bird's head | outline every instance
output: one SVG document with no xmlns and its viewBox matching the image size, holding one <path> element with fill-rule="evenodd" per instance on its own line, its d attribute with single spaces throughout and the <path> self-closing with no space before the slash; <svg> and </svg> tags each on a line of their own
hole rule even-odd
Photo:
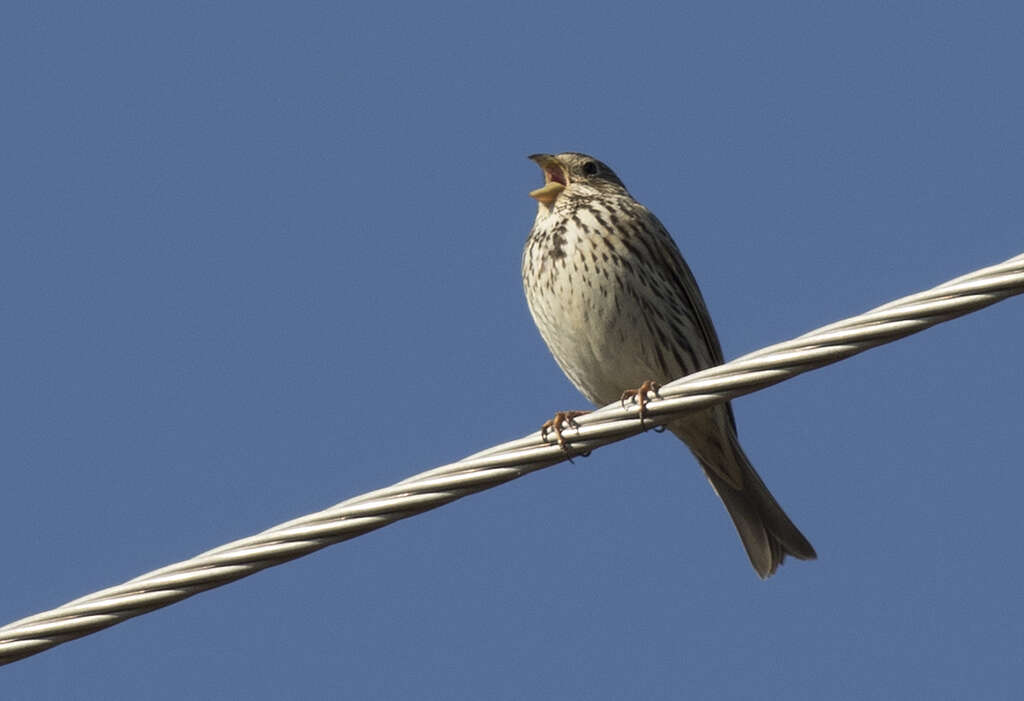
<svg viewBox="0 0 1024 701">
<path fill-rule="evenodd" d="M 543 205 L 550 207 L 562 196 L 577 197 L 592 197 L 611 194 L 627 194 L 624 185 L 610 168 L 600 161 L 585 154 L 569 152 L 556 155 L 544 154 L 536 154 L 529 156 L 544 172 L 545 185 L 528 194 Z"/>
</svg>

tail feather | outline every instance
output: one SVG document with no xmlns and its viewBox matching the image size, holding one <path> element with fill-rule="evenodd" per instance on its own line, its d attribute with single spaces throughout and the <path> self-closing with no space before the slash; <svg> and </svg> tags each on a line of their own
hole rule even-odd
<svg viewBox="0 0 1024 701">
<path fill-rule="evenodd" d="M 745 455 L 737 441 L 733 441 L 733 449 L 743 477 L 742 489 L 736 489 L 720 476 L 721 471 L 714 469 L 698 458 L 710 483 L 723 502 L 732 519 L 753 567 L 762 579 L 773 575 L 787 554 L 802 560 L 816 559 L 817 555 L 813 547 L 780 507 Z"/>
</svg>

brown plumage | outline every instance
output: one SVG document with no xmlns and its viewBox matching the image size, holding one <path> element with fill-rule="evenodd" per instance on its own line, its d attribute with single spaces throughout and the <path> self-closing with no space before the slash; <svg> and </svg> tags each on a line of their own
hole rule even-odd
<svg viewBox="0 0 1024 701">
<path fill-rule="evenodd" d="M 530 156 L 545 172 L 545 185 L 530 194 L 538 201 L 538 213 L 524 250 L 522 265 L 523 284 L 531 314 L 556 361 L 575 386 L 593 403 L 603 406 L 619 399 L 624 391 L 650 381 L 662 383 L 723 362 L 721 347 L 704 301 L 691 272 L 667 230 L 647 208 L 635 201 L 608 166 L 589 156 L 577 153 Z M 738 442 L 733 412 L 727 402 L 670 423 L 666 427 L 689 446 L 732 518 L 755 571 L 764 579 L 774 573 L 787 554 L 800 559 L 815 559 L 815 550 L 782 510 L 755 471 Z"/>
</svg>

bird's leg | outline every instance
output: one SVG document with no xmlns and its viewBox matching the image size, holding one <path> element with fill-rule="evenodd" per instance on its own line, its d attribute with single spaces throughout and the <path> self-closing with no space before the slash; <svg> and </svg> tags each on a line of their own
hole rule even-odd
<svg viewBox="0 0 1024 701">
<path fill-rule="evenodd" d="M 627 399 L 634 401 L 639 405 L 639 416 L 642 429 L 644 424 L 644 419 L 646 415 L 645 408 L 649 400 L 648 394 L 653 394 L 655 398 L 660 398 L 659 390 L 661 385 L 651 380 L 647 380 L 638 388 L 634 390 L 627 390 L 623 392 L 620 398 L 620 402 L 624 408 Z"/>
<path fill-rule="evenodd" d="M 555 414 L 553 418 L 545 422 L 541 428 L 541 434 L 542 438 L 546 438 L 547 434 L 553 432 L 556 437 L 558 445 L 564 450 L 568 450 L 568 445 L 563 435 L 563 425 L 572 428 L 578 428 L 575 418 L 591 412 L 587 411 L 571 410 L 569 411 L 560 411 Z"/>
</svg>

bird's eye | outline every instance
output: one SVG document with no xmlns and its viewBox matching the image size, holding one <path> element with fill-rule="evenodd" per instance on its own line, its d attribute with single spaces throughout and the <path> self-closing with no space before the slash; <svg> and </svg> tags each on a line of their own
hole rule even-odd
<svg viewBox="0 0 1024 701">
<path fill-rule="evenodd" d="M 594 161 L 588 161 L 583 164 L 582 169 L 583 173 L 588 176 L 592 176 L 597 174 L 599 170 L 598 164 Z"/>
</svg>

